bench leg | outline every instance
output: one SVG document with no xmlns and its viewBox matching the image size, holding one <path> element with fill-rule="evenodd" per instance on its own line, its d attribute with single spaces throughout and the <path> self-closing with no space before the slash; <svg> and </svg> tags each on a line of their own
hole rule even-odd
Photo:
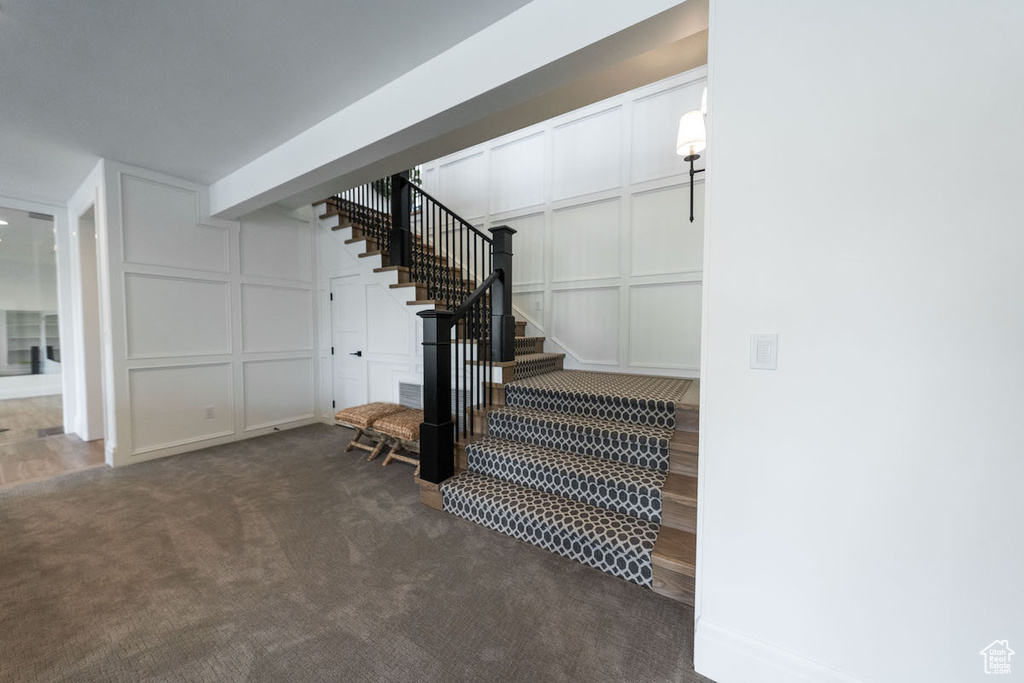
<svg viewBox="0 0 1024 683">
<path fill-rule="evenodd" d="M 344 450 L 344 452 L 348 452 L 357 447 L 359 438 L 363 435 L 363 429 L 356 429 L 356 433 L 350 441 Z"/>
<path fill-rule="evenodd" d="M 375 447 L 371 450 L 370 454 L 367 458 L 367 462 L 374 460 L 380 453 L 383 449 L 386 444 L 386 439 L 382 437 Z"/>
<path fill-rule="evenodd" d="M 394 459 L 398 452 L 401 446 L 400 442 L 396 440 L 388 453 L 383 461 L 382 466 L 387 466 Z"/>
</svg>

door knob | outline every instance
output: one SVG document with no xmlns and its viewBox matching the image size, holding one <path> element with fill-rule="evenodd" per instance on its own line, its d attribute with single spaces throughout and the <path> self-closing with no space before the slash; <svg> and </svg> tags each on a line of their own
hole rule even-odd
<svg viewBox="0 0 1024 683">
<path fill-rule="evenodd" d="M 360 349 L 359 351 L 353 352 L 348 355 L 358 356 L 360 357 L 362 356 L 362 352 Z"/>
</svg>

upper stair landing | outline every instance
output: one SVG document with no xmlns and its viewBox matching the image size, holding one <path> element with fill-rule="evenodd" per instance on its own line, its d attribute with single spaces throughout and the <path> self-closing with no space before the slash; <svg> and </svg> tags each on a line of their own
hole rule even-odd
<svg viewBox="0 0 1024 683">
<path fill-rule="evenodd" d="M 569 370 L 560 370 L 533 377 L 517 379 L 505 387 L 505 405 L 541 409 L 567 414 L 613 420 L 635 424 L 675 429 L 677 410 L 697 410 L 699 401 L 699 384 L 695 380 L 675 378 Z"/>
</svg>

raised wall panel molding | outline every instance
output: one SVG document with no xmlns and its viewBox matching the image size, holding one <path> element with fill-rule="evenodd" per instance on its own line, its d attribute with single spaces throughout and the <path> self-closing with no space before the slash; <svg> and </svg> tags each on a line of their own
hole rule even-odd
<svg viewBox="0 0 1024 683">
<path fill-rule="evenodd" d="M 232 363 L 222 361 L 132 368 L 128 370 L 128 401 L 131 425 L 131 456 L 232 435 L 236 433 L 233 424 L 234 404 Z M 214 418 L 206 418 L 207 406 L 214 406 Z"/>
<path fill-rule="evenodd" d="M 240 271 L 243 277 L 310 283 L 313 275 L 312 250 L 312 236 L 307 223 L 273 213 L 262 212 L 241 221 L 239 234 L 240 254 Z"/>
<path fill-rule="evenodd" d="M 701 271 L 703 260 L 703 192 L 695 193 L 695 216 L 700 219 L 691 224 L 688 219 L 689 203 L 689 184 L 672 186 L 635 193 L 631 197 L 630 224 L 631 254 L 631 275 L 638 276 Z"/>
<path fill-rule="evenodd" d="M 119 173 L 122 228 L 122 254 L 124 262 L 224 273 L 230 272 L 229 227 L 200 221 L 200 192 L 125 173 Z"/>
<path fill-rule="evenodd" d="M 542 205 L 545 199 L 546 178 L 545 131 L 541 130 L 525 136 L 499 144 L 491 148 L 491 156 L 489 184 L 489 210 L 492 215 Z"/>
<path fill-rule="evenodd" d="M 571 350 L 573 356 L 585 364 L 598 365 L 617 365 L 619 350 L 618 332 L 619 328 L 619 287 L 599 287 L 587 289 L 566 289 L 554 291 L 552 296 L 550 337 L 563 347 Z"/>
<path fill-rule="evenodd" d="M 623 105 L 618 104 L 556 125 L 553 134 L 552 171 L 552 199 L 564 199 L 585 195 L 619 186 L 621 182 L 622 153 L 621 118 Z"/>
<path fill-rule="evenodd" d="M 315 383 L 314 372 L 314 359 L 311 355 L 269 360 L 242 360 L 242 377 L 244 404 L 244 430 L 250 431 L 313 418 L 316 412 L 313 400 Z"/>
<path fill-rule="evenodd" d="M 554 211 L 552 215 L 552 263 L 551 280 L 556 283 L 613 278 L 620 276 L 619 249 L 620 221 L 620 204 L 618 197 Z"/>
<path fill-rule="evenodd" d="M 442 194 L 437 198 L 466 220 L 472 220 L 484 215 L 487 210 L 487 180 L 484 154 L 482 150 L 442 164 L 439 168 L 439 182 Z"/>
<path fill-rule="evenodd" d="M 635 285 L 630 287 L 629 344 L 629 365 L 635 367 L 692 370 L 699 369 L 700 349 L 701 283 L 696 282 Z"/>
<path fill-rule="evenodd" d="M 124 283 L 126 318 L 125 335 L 128 360 L 168 357 L 186 357 L 230 354 L 232 350 L 230 287 L 227 281 L 201 280 L 190 278 L 124 273 Z"/>
<path fill-rule="evenodd" d="M 241 288 L 242 312 L 242 349 L 243 353 L 264 352 L 296 352 L 313 350 L 312 322 L 314 313 L 313 292 L 311 288 L 276 286 L 242 283 Z"/>
<path fill-rule="evenodd" d="M 410 333 L 410 320 L 408 306 L 392 297 L 387 287 L 376 283 L 366 285 L 364 289 L 366 320 L 365 326 L 366 332 L 366 354 L 408 357 L 409 353 Z"/>
</svg>

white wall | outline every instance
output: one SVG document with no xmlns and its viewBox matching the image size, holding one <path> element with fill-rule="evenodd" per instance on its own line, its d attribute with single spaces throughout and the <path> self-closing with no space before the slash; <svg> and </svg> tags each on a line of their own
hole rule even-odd
<svg viewBox="0 0 1024 683">
<path fill-rule="evenodd" d="M 57 278 L 56 265 L 7 260 L 0 258 L 0 310 L 21 310 L 53 312 L 57 310 Z"/>
<path fill-rule="evenodd" d="M 674 152 L 679 116 L 700 106 L 707 71 L 702 67 L 597 103 L 423 165 L 424 188 L 472 223 L 487 228 L 507 224 L 518 231 L 514 238 L 514 297 L 518 315 L 533 324 L 533 332 L 549 337 L 548 350 L 567 352 L 566 368 L 697 377 L 699 368 L 703 239 L 703 175 L 695 182 L 695 223 L 689 223 L 689 165 Z"/>
<path fill-rule="evenodd" d="M 305 424 L 315 418 L 316 381 L 313 242 L 311 221 L 268 209 L 246 216 L 240 222 L 208 219 L 206 189 L 188 182 L 108 161 L 104 165 L 101 209 L 98 220 L 109 304 L 104 352 L 109 370 L 106 403 L 113 422 L 108 425 L 106 447 L 110 464 L 122 465 Z"/>
<path fill-rule="evenodd" d="M 709 191 L 702 388 L 696 668 L 717 681 L 927 681 L 932 683 L 986 680 L 979 651 L 997 638 L 1024 653 L 1024 541 L 1018 523 L 1023 519 L 1024 359 L 1024 243 L 1019 196 L 1024 183 L 1022 112 L 1024 108 L 1024 6 L 1019 3 L 764 2 L 718 0 L 712 5 Z M 779 334 L 778 371 L 748 368 L 750 333 Z"/>
</svg>

